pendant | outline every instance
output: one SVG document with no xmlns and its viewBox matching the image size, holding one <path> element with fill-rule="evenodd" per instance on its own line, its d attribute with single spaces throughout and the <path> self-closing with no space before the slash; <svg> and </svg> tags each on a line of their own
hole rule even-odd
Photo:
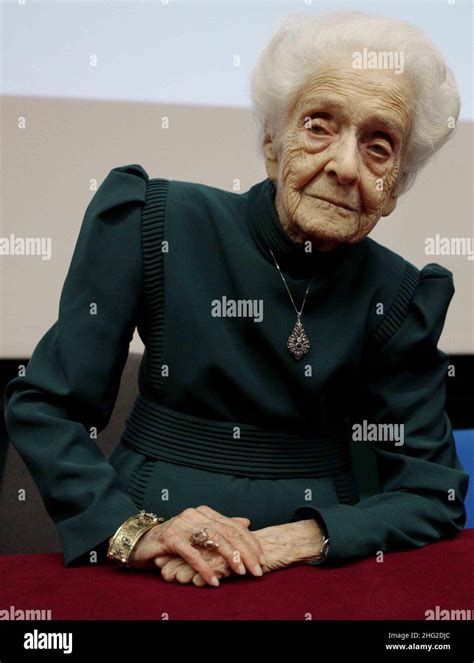
<svg viewBox="0 0 474 663">
<path fill-rule="evenodd" d="M 287 346 L 290 352 L 297 361 L 310 350 L 310 343 L 303 326 L 300 318 L 298 315 L 297 321 L 292 332 L 289 337 L 287 342 Z"/>
</svg>

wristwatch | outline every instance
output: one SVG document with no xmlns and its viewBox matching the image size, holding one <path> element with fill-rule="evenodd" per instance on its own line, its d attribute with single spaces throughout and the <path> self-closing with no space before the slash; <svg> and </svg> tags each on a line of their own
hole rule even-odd
<svg viewBox="0 0 474 663">
<path fill-rule="evenodd" d="M 326 525 L 323 519 L 317 510 L 313 507 L 308 505 L 309 506 L 301 506 L 295 510 L 295 518 L 306 520 L 310 519 L 314 520 L 323 533 L 323 543 L 318 555 L 307 562 L 308 564 L 316 565 L 324 561 L 328 554 L 330 541 Z"/>
<path fill-rule="evenodd" d="M 319 553 L 315 558 L 312 559 L 307 563 L 312 564 L 316 564 L 321 562 L 325 560 L 328 554 L 330 541 L 327 537 L 323 539 L 323 543 L 321 549 Z"/>
</svg>

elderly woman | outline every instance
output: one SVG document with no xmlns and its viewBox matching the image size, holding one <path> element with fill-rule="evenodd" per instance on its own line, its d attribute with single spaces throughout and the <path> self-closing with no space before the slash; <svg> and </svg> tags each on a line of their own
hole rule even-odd
<svg viewBox="0 0 474 663">
<path fill-rule="evenodd" d="M 382 216 L 389 215 L 420 169 L 448 138 L 461 106 L 455 81 L 437 48 L 416 27 L 387 18 L 343 11 L 318 17 L 296 15 L 285 20 L 261 55 L 252 78 L 252 97 L 268 177 L 241 194 L 195 183 L 150 177 L 139 164 L 113 168 L 88 205 L 61 296 L 58 319 L 36 346 L 25 374 L 6 385 L 6 421 L 11 440 L 28 465 L 61 538 L 66 565 L 106 559 L 137 568 L 160 569 L 165 580 L 218 586 L 220 578 L 246 572 L 254 576 L 296 564 L 342 562 L 386 551 L 416 548 L 458 532 L 464 526 L 467 477 L 456 456 L 451 424 L 444 410 L 447 355 L 436 347 L 454 291 L 452 273 L 434 262 L 420 270 L 399 255 L 367 237 Z M 108 462 L 92 438 L 106 426 L 114 406 L 130 341 L 136 327 L 145 346 L 139 377 L 139 393 L 118 446 Z M 351 441 L 369 445 L 378 461 L 379 491 L 361 501 L 351 461 Z M 386 53 L 398 54 L 404 68 L 390 68 Z"/>
</svg>

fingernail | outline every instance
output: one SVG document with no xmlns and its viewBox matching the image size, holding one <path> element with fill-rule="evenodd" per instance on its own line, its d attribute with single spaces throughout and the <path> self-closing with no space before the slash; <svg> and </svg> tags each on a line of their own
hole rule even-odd
<svg viewBox="0 0 474 663">
<path fill-rule="evenodd" d="M 261 555 L 260 557 L 260 561 L 261 565 L 266 565 L 266 560 L 264 555 Z"/>
<path fill-rule="evenodd" d="M 260 568 L 260 565 L 256 565 L 255 567 L 255 571 L 256 575 L 260 576 L 264 574 L 263 573 L 261 566 Z"/>
<path fill-rule="evenodd" d="M 215 576 L 213 576 L 211 580 L 212 584 L 217 587 L 218 585 L 219 587 L 219 581 L 217 577 Z"/>
<path fill-rule="evenodd" d="M 239 573 L 243 575 L 244 574 L 246 573 L 246 569 L 244 565 L 242 564 L 240 564 L 238 568 L 239 569 Z"/>
</svg>

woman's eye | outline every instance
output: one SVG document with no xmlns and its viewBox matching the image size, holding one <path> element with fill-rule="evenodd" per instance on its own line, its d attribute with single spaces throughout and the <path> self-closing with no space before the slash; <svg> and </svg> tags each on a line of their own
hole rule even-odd
<svg viewBox="0 0 474 663">
<path fill-rule="evenodd" d="M 322 126 L 318 125 L 313 125 L 310 127 L 310 131 L 316 134 L 322 135 L 326 133 L 326 131 Z"/>
<path fill-rule="evenodd" d="M 389 153 L 383 145 L 377 144 L 372 144 L 369 149 L 375 152 L 377 155 L 389 157 Z"/>
</svg>

